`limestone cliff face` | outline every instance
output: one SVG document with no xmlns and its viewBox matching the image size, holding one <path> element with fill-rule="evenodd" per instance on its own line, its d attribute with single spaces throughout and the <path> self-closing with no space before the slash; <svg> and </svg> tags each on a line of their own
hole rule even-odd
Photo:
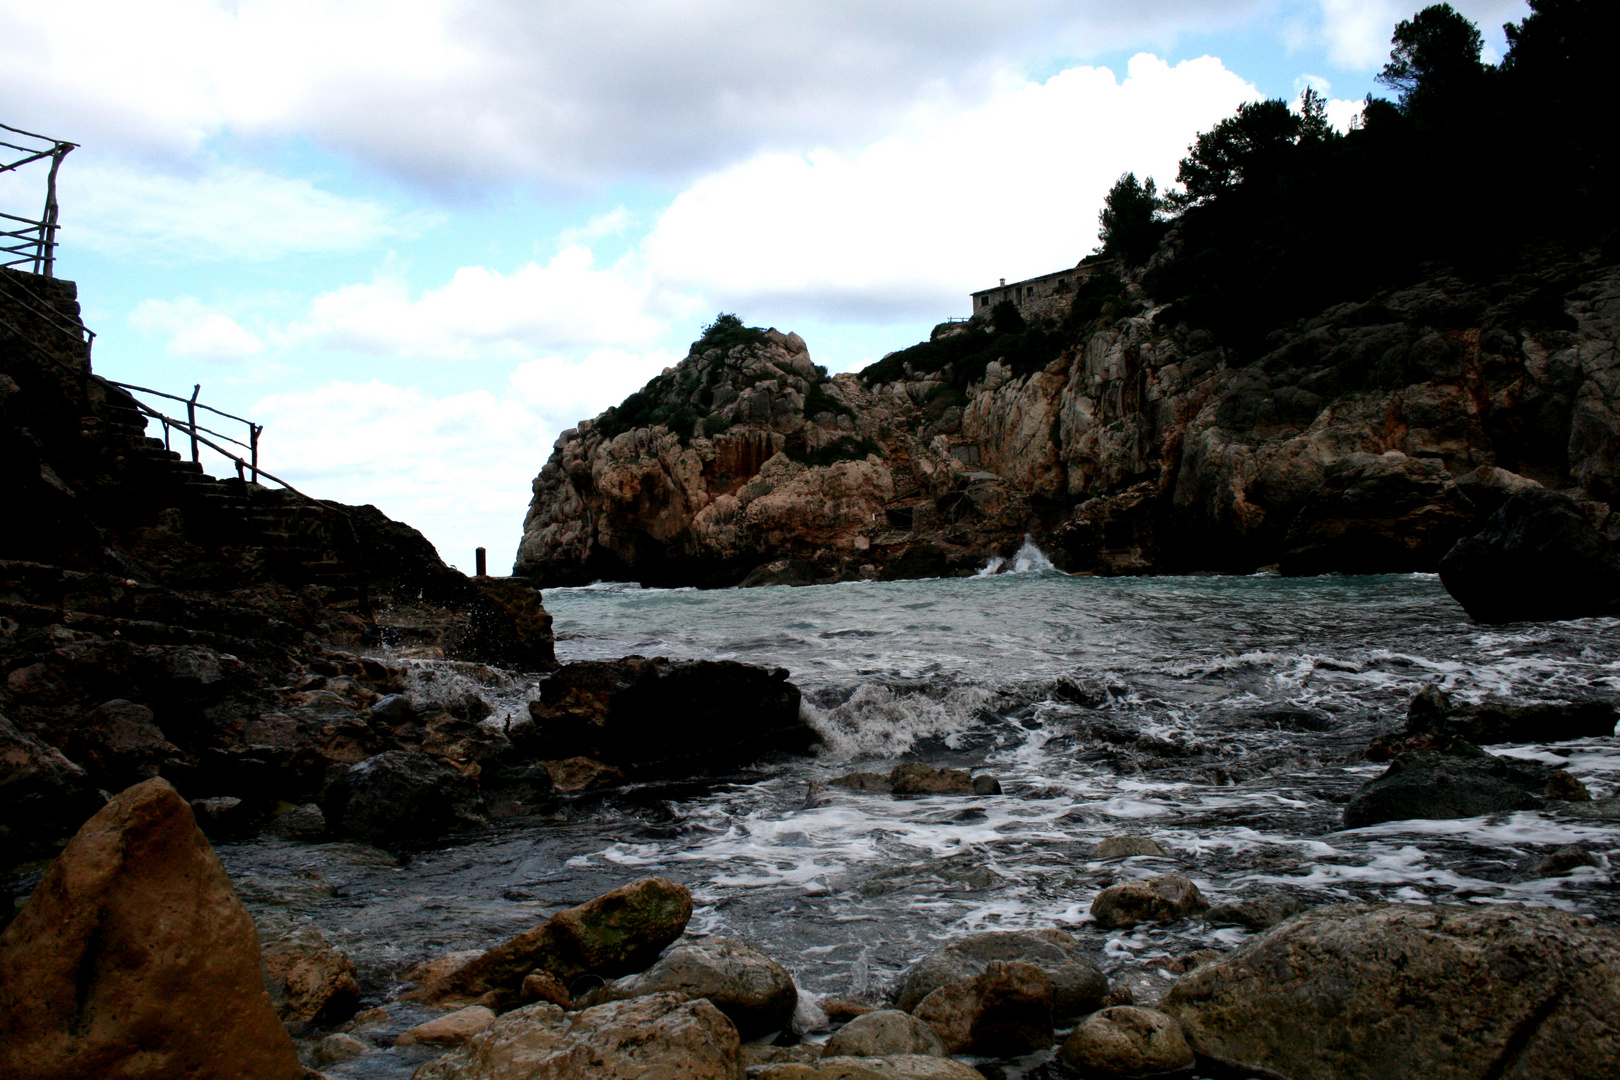
<svg viewBox="0 0 1620 1080">
<path fill-rule="evenodd" d="M 1101 573 L 1249 571 L 1272 564 L 1294 573 L 1434 570 L 1444 552 L 1514 491 L 1538 484 L 1571 491 L 1599 519 L 1620 489 L 1620 268 L 1575 260 L 1487 282 L 1440 278 L 1331 309 L 1272 333 L 1263 356 L 1240 358 L 1204 332 L 1170 324 L 1131 274 L 1120 272 L 1117 295 L 1056 325 L 1011 335 L 977 322 L 937 327 L 934 342 L 889 357 L 860 375 L 823 376 L 797 336 L 761 331 L 746 340 L 699 342 L 691 355 L 621 407 L 563 434 L 537 481 L 516 570 L 551 585 L 617 577 L 662 584 L 791 582 L 972 572 L 1032 535 L 1062 568 Z"/>
</svg>

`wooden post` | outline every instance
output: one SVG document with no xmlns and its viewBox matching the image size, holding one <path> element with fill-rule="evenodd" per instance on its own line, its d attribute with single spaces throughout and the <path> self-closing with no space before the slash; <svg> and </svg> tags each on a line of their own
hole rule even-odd
<svg viewBox="0 0 1620 1080">
<path fill-rule="evenodd" d="M 196 428 L 196 403 L 200 390 L 200 384 L 194 384 L 194 392 L 187 404 L 189 433 L 191 438 L 191 459 L 193 463 L 200 463 L 198 438 Z"/>
<path fill-rule="evenodd" d="M 40 241 L 39 256 L 36 260 L 36 273 L 40 272 L 40 262 L 43 262 L 43 277 L 53 278 L 55 234 L 57 228 L 58 210 L 56 195 L 56 185 L 57 173 L 63 157 L 71 148 L 64 149 L 59 145 L 52 154 L 47 181 L 47 193 L 44 214 L 40 227 Z"/>
<path fill-rule="evenodd" d="M 486 549 L 478 546 L 475 550 L 475 556 L 476 576 L 482 577 L 487 575 Z"/>
<path fill-rule="evenodd" d="M 258 459 L 258 449 L 259 437 L 263 430 L 263 425 L 254 424 L 250 423 L 251 467 L 253 484 L 258 484 L 259 480 Z"/>
</svg>

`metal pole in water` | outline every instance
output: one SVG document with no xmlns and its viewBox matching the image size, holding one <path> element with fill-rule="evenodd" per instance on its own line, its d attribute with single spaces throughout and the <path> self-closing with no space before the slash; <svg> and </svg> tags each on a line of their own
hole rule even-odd
<svg viewBox="0 0 1620 1080">
<path fill-rule="evenodd" d="M 486 551 L 485 547 L 476 547 L 475 553 L 476 576 L 487 576 Z"/>
</svg>

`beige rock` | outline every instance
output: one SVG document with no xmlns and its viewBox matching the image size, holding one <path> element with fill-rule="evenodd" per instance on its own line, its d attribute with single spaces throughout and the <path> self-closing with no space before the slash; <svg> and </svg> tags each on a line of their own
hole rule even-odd
<svg viewBox="0 0 1620 1080">
<path fill-rule="evenodd" d="M 921 1055 L 888 1055 L 880 1057 L 824 1057 L 813 1063 L 773 1065 L 759 1073 L 759 1080 L 983 1080 L 983 1074 L 963 1063 L 945 1058 Z"/>
<path fill-rule="evenodd" d="M 789 972 L 771 958 L 741 942 L 730 938 L 716 937 L 675 948 L 646 971 L 617 980 L 604 989 L 596 1000 L 617 1000 L 664 992 L 675 992 L 689 999 L 705 997 L 732 1020 L 743 1039 L 752 1039 L 788 1026 L 797 1001 L 797 991 Z"/>
<path fill-rule="evenodd" d="M 567 986 L 549 972 L 538 970 L 532 972 L 524 978 L 520 991 L 520 996 L 524 1003 L 539 1001 L 549 1002 L 567 1010 L 574 1006 Z"/>
<path fill-rule="evenodd" d="M 471 961 L 483 955 L 481 950 L 463 950 L 450 953 L 416 965 L 404 974 L 403 980 L 421 985 L 437 982 L 461 968 Z"/>
<path fill-rule="evenodd" d="M 949 1053 L 944 1043 L 930 1026 L 913 1016 L 900 1010 L 875 1010 L 856 1017 L 829 1037 L 823 1052 L 828 1056 L 868 1057 L 901 1054 L 946 1057 Z"/>
<path fill-rule="evenodd" d="M 262 984 L 259 946 L 254 926 L 208 842 L 196 827 L 191 810 L 166 781 L 152 778 L 125 790 L 88 821 L 48 869 L 27 904 L 0 937 L 0 1076 L 47 1080 L 131 1080 L 173 1076 L 210 1080 L 299 1080 L 304 1070 Z"/>
<path fill-rule="evenodd" d="M 266 986 L 281 1018 L 290 1025 L 314 1024 L 328 1027 L 342 1022 L 352 1015 L 359 1004 L 360 994 L 355 967 L 346 954 L 332 947 L 318 929 L 305 927 L 267 943 L 262 951 Z"/>
<path fill-rule="evenodd" d="M 1016 1055 L 1053 1045 L 1053 989 L 1051 980 L 1039 967 L 1026 961 L 991 961 L 982 973 L 970 981 L 951 983 L 936 989 L 915 1006 L 912 1013 L 934 1030 L 950 1053 L 969 1052 L 997 1055 Z"/>
<path fill-rule="evenodd" d="M 495 1013 L 486 1007 L 474 1005 L 466 1007 L 415 1026 L 402 1033 L 395 1041 L 395 1045 L 404 1046 L 419 1044 L 458 1046 L 466 1042 L 489 1026 L 495 1019 Z"/>
<path fill-rule="evenodd" d="M 1025 961 L 1042 969 L 1054 985 L 1054 1017 L 1062 1020 L 1097 1010 L 1108 990 L 1107 980 L 1080 942 L 1067 932 L 1053 928 L 1041 930 L 980 932 L 957 940 L 915 964 L 907 973 L 897 1001 L 901 1010 L 913 1009 L 927 994 L 951 982 L 968 982 L 984 972 L 991 961 Z"/>
<path fill-rule="evenodd" d="M 1144 922 L 1172 922 L 1207 910 L 1209 905 L 1191 880 L 1181 875 L 1164 875 L 1156 877 L 1127 882 L 1104 889 L 1092 902 L 1091 911 L 1099 926 L 1106 928 L 1129 928 Z"/>
<path fill-rule="evenodd" d="M 1063 1044 L 1059 1055 L 1066 1064 L 1086 1075 L 1105 1080 L 1154 1076 L 1185 1068 L 1193 1064 L 1194 1057 L 1175 1019 L 1161 1012 L 1129 1006 L 1115 1006 L 1095 1013 L 1082 1022 Z"/>
<path fill-rule="evenodd" d="M 604 1004 L 569 1015 L 550 1003 L 532 1004 L 499 1017 L 463 1047 L 417 1070 L 412 1080 L 578 1080 L 622 1078 L 637 1080 L 743 1080 L 739 1039 L 731 1022 L 707 1000 L 684 1001 L 677 994 L 657 994 Z"/>
<path fill-rule="evenodd" d="M 806 1063 L 815 1062 L 821 1055 L 823 1047 L 810 1043 L 802 1043 L 792 1046 L 782 1047 L 757 1043 L 743 1043 L 740 1053 L 740 1060 L 746 1071 L 767 1065 L 780 1064 Z"/>
<path fill-rule="evenodd" d="M 1168 853 L 1156 842 L 1150 838 L 1135 836 L 1116 836 L 1104 840 L 1099 843 L 1095 852 L 1096 858 L 1107 859 L 1145 856 L 1168 857 Z"/>
<path fill-rule="evenodd" d="M 1355 904 L 1317 908 L 1284 922 L 1229 954 L 1180 977 L 1159 1004 L 1178 1020 L 1193 1051 L 1237 1071 L 1274 1073 L 1299 1080 L 1569 1080 L 1620 1076 L 1620 932 L 1570 913 L 1511 905 L 1427 906 Z"/>
<path fill-rule="evenodd" d="M 325 1037 L 316 1044 L 312 1051 L 312 1058 L 317 1066 L 345 1062 L 370 1052 L 372 1048 L 366 1043 L 350 1034 L 339 1032 Z"/>
<path fill-rule="evenodd" d="M 587 757 L 574 757 L 542 763 L 551 777 L 557 791 L 564 794 L 574 794 L 611 787 L 624 782 L 626 778 L 622 770 Z"/>
</svg>

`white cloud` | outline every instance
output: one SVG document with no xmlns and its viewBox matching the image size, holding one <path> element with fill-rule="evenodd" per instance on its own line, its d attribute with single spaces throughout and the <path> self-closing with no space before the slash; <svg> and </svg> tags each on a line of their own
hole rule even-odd
<svg viewBox="0 0 1620 1080">
<path fill-rule="evenodd" d="M 681 357 L 662 350 L 641 353 L 611 349 L 600 349 L 592 352 L 581 362 L 554 356 L 543 357 L 524 362 L 510 375 L 510 385 L 528 407 L 561 430 L 617 404 L 667 367 L 676 364 Z"/>
<path fill-rule="evenodd" d="M 478 185 L 518 176 L 577 184 L 623 173 L 687 176 L 771 146 L 855 146 L 877 136 L 920 101 L 980 101 L 1010 57 L 1037 68 L 1114 49 L 1169 45 L 1181 34 L 1218 28 L 1270 6 L 1265 0 L 1165 0 L 1149 5 L 1123 0 L 1007 0 L 988 10 L 980 0 L 893 0 L 882 5 L 815 0 L 789 5 L 750 4 L 732 0 L 625 0 L 617 4 L 525 3 L 496 0 L 57 0 L 0 8 L 0 97 L 18 117 L 68 137 L 139 155 L 185 157 L 219 134 L 250 138 L 304 137 L 397 175 L 436 185 Z"/>
<path fill-rule="evenodd" d="M 435 217 L 418 212 L 399 213 L 372 199 L 336 195 L 303 178 L 283 177 L 234 165 L 211 165 L 189 176 L 91 158 L 87 160 L 70 157 L 61 175 L 62 241 L 107 255 L 142 261 L 180 261 L 203 260 L 266 261 L 290 255 L 357 251 L 394 238 L 416 234 L 434 223 Z"/>
<path fill-rule="evenodd" d="M 1010 80 L 982 107 L 955 113 L 918 113 L 907 132 L 877 142 L 856 153 L 765 154 L 698 181 L 677 197 L 644 243 L 648 267 L 659 280 L 743 310 L 756 305 L 879 320 L 923 313 L 946 314 L 965 308 L 968 292 L 1004 276 L 1010 280 L 1070 266 L 1095 245 L 1098 211 L 1109 185 L 1126 169 L 1169 183 L 1192 138 L 1259 94 L 1253 86 L 1208 57 L 1172 65 L 1142 53 L 1132 59 L 1123 82 L 1107 69 L 1074 67 L 1042 83 Z"/>
<path fill-rule="evenodd" d="M 577 245 L 565 248 L 546 264 L 530 263 L 507 275 L 479 266 L 461 267 L 446 285 L 413 297 L 401 274 L 386 271 L 372 282 L 346 286 L 315 298 L 307 319 L 288 330 L 287 342 L 314 341 L 332 347 L 418 359 L 531 358 L 536 352 L 583 346 L 646 344 L 665 328 L 659 313 L 661 301 L 644 275 L 629 266 L 597 268 L 590 249 Z"/>
<path fill-rule="evenodd" d="M 1362 71 L 1379 69 L 1388 60 L 1394 28 L 1399 21 L 1409 18 L 1424 5 L 1413 0 L 1320 0 L 1324 34 L 1330 59 L 1341 66 Z M 1498 27 L 1506 20 L 1523 18 L 1529 11 L 1524 0 L 1454 0 L 1453 7 L 1478 25 L 1486 37 L 1498 36 Z"/>
<path fill-rule="evenodd" d="M 146 299 L 136 305 L 129 318 L 132 327 L 146 333 L 163 335 L 167 338 L 165 349 L 172 356 L 215 363 L 237 363 L 264 353 L 264 344 L 258 336 L 247 330 L 226 313 L 208 308 L 191 296 L 172 301 Z"/>
</svg>

